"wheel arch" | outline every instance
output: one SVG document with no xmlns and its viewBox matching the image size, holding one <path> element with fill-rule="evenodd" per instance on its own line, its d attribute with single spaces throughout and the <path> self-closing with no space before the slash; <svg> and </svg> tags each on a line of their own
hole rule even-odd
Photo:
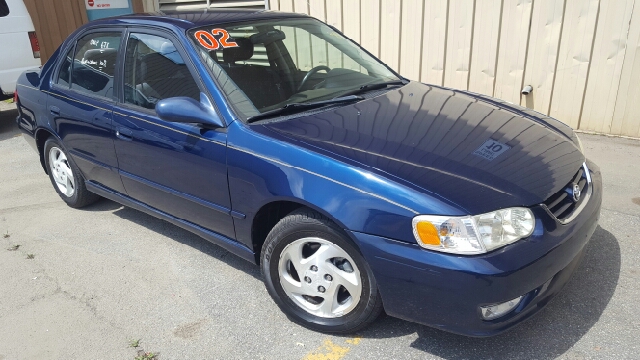
<svg viewBox="0 0 640 360">
<path fill-rule="evenodd" d="M 41 129 L 36 130 L 35 135 L 36 144 L 39 155 L 41 165 L 46 174 L 48 174 L 48 171 L 45 165 L 44 152 L 44 146 L 47 140 L 52 137 L 56 138 L 54 134 L 50 131 L 44 128 L 39 128 Z"/>
<path fill-rule="evenodd" d="M 256 264 L 260 264 L 260 259 L 262 247 L 269 233 L 277 223 L 289 214 L 294 211 L 301 208 L 306 208 L 317 212 L 336 224 L 345 236 L 359 249 L 358 243 L 341 222 L 323 209 L 309 203 L 295 199 L 279 199 L 268 202 L 262 205 L 256 213 L 252 220 L 251 229 L 251 235 L 252 245 L 256 260 Z"/>
</svg>

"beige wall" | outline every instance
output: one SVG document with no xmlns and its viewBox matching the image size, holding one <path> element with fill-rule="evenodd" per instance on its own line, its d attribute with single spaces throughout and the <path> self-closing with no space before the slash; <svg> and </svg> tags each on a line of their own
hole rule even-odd
<svg viewBox="0 0 640 360">
<path fill-rule="evenodd" d="M 269 0 L 270 9 L 306 13 L 318 18 L 337 28 L 405 76 L 414 80 L 468 90 L 493 96 L 528 107 L 559 119 L 577 129 L 636 137 L 640 137 L 640 0 L 308 0 Z M 534 88 L 532 95 L 523 96 L 519 93 L 526 84 Z"/>
<path fill-rule="evenodd" d="M 37 35 L 40 47 L 41 57 L 43 65 L 66 38 L 80 26 L 88 22 L 84 1 L 82 0 L 61 0 L 53 1 L 25 0 L 24 2 L 32 19 Z"/>
<path fill-rule="evenodd" d="M 41 53 L 41 61 L 43 65 L 68 36 L 79 27 L 88 22 L 88 19 L 84 0 L 23 0 L 31 17 L 38 37 Z M 141 12 L 157 10 L 156 0 L 131 0 L 133 11 L 137 13 Z"/>
</svg>

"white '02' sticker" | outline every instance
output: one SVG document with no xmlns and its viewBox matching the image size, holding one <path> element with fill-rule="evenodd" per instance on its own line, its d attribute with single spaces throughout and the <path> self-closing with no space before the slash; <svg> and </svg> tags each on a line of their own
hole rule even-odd
<svg viewBox="0 0 640 360">
<path fill-rule="evenodd" d="M 506 151 L 511 148 L 511 147 L 503 143 L 490 139 L 489 139 L 476 150 L 473 153 L 473 154 L 481 157 L 491 161 Z"/>
</svg>

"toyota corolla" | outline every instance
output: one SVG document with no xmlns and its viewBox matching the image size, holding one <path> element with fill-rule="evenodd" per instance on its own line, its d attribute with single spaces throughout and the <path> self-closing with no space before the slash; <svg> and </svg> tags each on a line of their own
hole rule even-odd
<svg viewBox="0 0 640 360">
<path fill-rule="evenodd" d="M 372 323 L 381 313 L 470 336 L 496 335 L 531 316 L 560 291 L 576 268 L 599 219 L 602 186 L 599 168 L 585 158 L 578 136 L 565 124 L 525 108 L 482 95 L 407 80 L 332 27 L 305 15 L 263 11 L 222 10 L 210 12 L 122 16 L 88 23 L 69 36 L 42 69 L 22 74 L 18 83 L 19 126 L 34 149 L 57 194 L 71 207 L 81 208 L 103 197 L 150 214 L 195 233 L 260 267 L 270 296 L 290 319 L 319 332 L 352 333 Z"/>
</svg>

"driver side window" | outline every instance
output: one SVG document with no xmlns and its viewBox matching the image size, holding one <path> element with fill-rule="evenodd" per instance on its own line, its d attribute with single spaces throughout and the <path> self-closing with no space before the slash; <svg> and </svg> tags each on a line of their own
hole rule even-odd
<svg viewBox="0 0 640 360">
<path fill-rule="evenodd" d="M 124 99 L 126 103 L 153 110 L 159 100 L 174 97 L 189 97 L 200 102 L 200 90 L 179 52 L 170 40 L 159 36 L 139 33 L 132 33 L 129 38 L 125 56 L 124 85 Z"/>
</svg>

